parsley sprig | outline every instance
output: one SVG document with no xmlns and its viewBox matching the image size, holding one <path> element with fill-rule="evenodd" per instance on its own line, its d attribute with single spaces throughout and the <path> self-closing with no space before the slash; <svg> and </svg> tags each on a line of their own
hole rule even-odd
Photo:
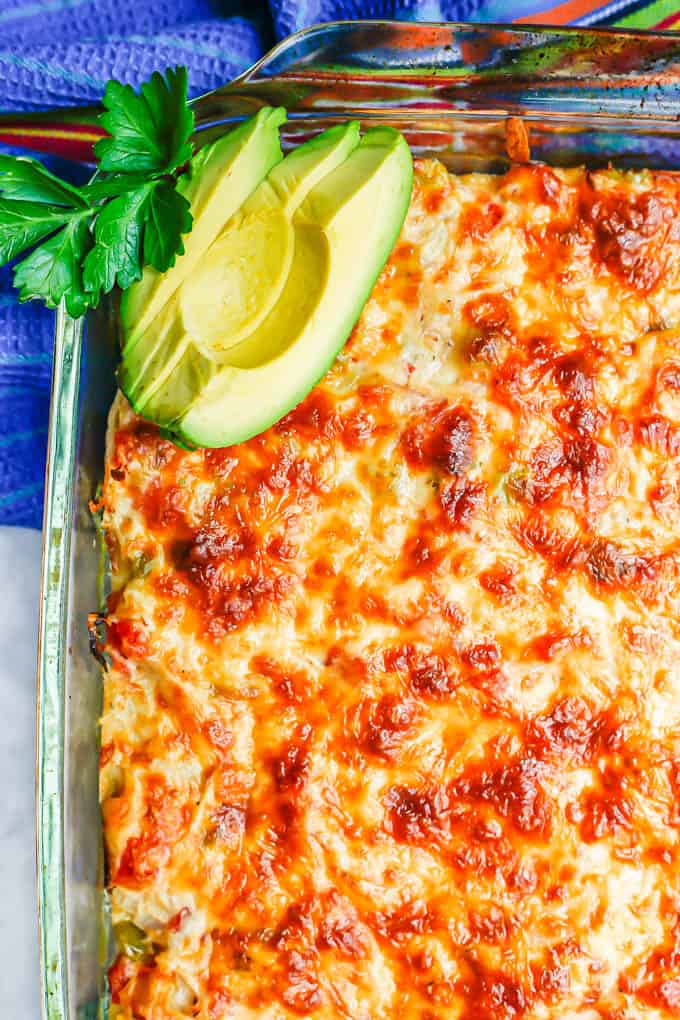
<svg viewBox="0 0 680 1020">
<path fill-rule="evenodd" d="M 124 289 L 139 279 L 146 264 L 164 273 L 184 251 L 182 236 L 191 230 L 192 218 L 187 200 L 176 190 L 177 174 L 192 156 L 190 137 L 195 122 L 187 100 L 187 71 L 178 66 L 162 75 L 156 71 L 137 93 L 132 87 L 111 79 L 106 86 L 99 123 L 109 133 L 94 145 L 100 176 L 91 183 L 79 188 L 55 176 L 36 160 L 0 154 L 0 266 L 30 251 L 14 268 L 14 281 L 22 301 L 36 298 L 55 308 L 63 298 L 69 313 L 76 318 L 98 304 L 101 296 L 117 285 Z"/>
</svg>

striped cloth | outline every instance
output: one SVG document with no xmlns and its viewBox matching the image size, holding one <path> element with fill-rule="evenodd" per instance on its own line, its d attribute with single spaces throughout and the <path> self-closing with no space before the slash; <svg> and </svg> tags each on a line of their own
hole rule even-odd
<svg viewBox="0 0 680 1020">
<path fill-rule="evenodd" d="M 614 24 L 629 27 L 671 27 L 680 21 L 680 0 L 561 0 L 354 0 L 233 0 L 0 0 L 0 110 L 19 111 L 88 103 L 98 99 L 109 76 L 136 83 L 155 69 L 180 63 L 187 64 L 192 95 L 224 83 L 255 60 L 275 40 L 310 24 L 340 19 L 383 18 L 434 20 L 506 21 L 577 25 Z M 54 319 L 53 314 L 37 305 L 19 306 L 11 290 L 9 271 L 0 269 L 0 523 L 40 527 Z M 52 168 L 77 180 L 77 171 L 51 162 Z"/>
</svg>

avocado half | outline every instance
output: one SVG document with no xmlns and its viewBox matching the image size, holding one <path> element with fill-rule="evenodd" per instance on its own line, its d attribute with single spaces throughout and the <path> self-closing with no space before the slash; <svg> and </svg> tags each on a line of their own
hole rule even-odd
<svg viewBox="0 0 680 1020">
<path fill-rule="evenodd" d="M 137 338 L 123 351 L 120 384 L 137 412 L 169 429 L 181 441 L 208 447 L 231 445 L 262 432 L 296 405 L 324 374 L 347 339 L 396 240 L 408 208 L 412 184 L 412 158 L 404 138 L 391 128 L 372 128 L 360 139 L 357 123 L 337 126 L 298 147 L 277 164 L 223 227 L 174 288 L 153 317 L 144 316 L 145 327 L 130 323 L 128 335 Z"/>
</svg>

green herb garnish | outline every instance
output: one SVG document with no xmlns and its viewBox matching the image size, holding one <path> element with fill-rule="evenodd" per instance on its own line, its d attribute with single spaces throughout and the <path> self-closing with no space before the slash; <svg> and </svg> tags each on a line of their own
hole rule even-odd
<svg viewBox="0 0 680 1020">
<path fill-rule="evenodd" d="M 81 316 L 116 285 L 124 289 L 140 278 L 146 264 L 164 273 L 184 251 L 182 236 L 191 230 L 192 220 L 188 201 L 176 190 L 177 174 L 192 156 L 190 138 L 195 121 L 187 100 L 187 71 L 179 67 L 155 74 L 137 91 L 112 79 L 106 86 L 99 123 L 109 134 L 94 145 L 99 172 L 105 175 L 80 189 L 58 178 L 33 159 L 0 155 L 0 266 L 33 248 L 14 268 L 14 280 L 21 301 L 38 298 L 52 309 L 63 299 L 71 316 Z"/>
</svg>

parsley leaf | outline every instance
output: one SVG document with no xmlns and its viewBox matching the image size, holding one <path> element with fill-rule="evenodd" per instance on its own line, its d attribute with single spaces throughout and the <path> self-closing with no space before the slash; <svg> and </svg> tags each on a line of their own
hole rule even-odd
<svg viewBox="0 0 680 1020">
<path fill-rule="evenodd" d="M 176 255 L 185 253 L 181 235 L 190 232 L 192 225 L 192 217 L 189 204 L 185 197 L 179 194 L 173 185 L 166 181 L 158 181 L 150 194 L 147 205 L 143 247 L 143 262 L 160 272 L 164 272 L 175 264 Z"/>
<path fill-rule="evenodd" d="M 139 173 L 135 174 L 115 174 L 99 178 L 81 188 L 81 192 L 86 200 L 92 204 L 96 204 L 106 199 L 116 197 L 130 190 L 144 185 L 149 179 L 148 174 Z"/>
<path fill-rule="evenodd" d="M 77 188 L 55 176 L 36 160 L 0 154 L 0 193 L 4 197 L 75 208 L 85 208 L 88 204 Z"/>
<path fill-rule="evenodd" d="M 67 222 L 72 215 L 72 211 L 31 201 L 16 201 L 8 199 L 0 199 L 0 263 L 7 263 L 23 251 L 47 237 Z"/>
<path fill-rule="evenodd" d="M 154 183 L 150 182 L 141 187 L 118 196 L 105 205 L 96 220 L 94 231 L 96 244 L 84 260 L 83 273 L 85 287 L 97 300 L 101 292 L 108 293 L 116 283 L 124 289 L 140 278 L 142 270 L 140 256 L 144 218 L 144 208 Z"/>
<path fill-rule="evenodd" d="M 107 84 L 103 101 L 106 111 L 100 118 L 100 123 L 111 135 L 96 143 L 95 150 L 100 170 L 113 173 L 160 173 L 173 171 L 191 158 L 191 147 L 188 140 L 193 128 L 194 120 L 193 113 L 187 103 L 187 72 L 184 66 L 166 70 L 165 78 L 156 71 L 137 94 L 131 86 L 112 81 Z"/>
<path fill-rule="evenodd" d="M 84 280 L 86 289 L 98 298 L 100 292 L 108 293 L 115 284 L 124 289 L 141 276 L 142 264 L 151 266 L 164 273 L 174 263 L 176 255 L 184 252 L 181 235 L 191 229 L 192 221 L 189 202 L 175 190 L 174 182 L 163 179 L 149 182 L 111 200 L 98 215 L 95 224 L 95 245 L 86 258 L 84 265 Z"/>
<path fill-rule="evenodd" d="M 192 157 L 190 138 L 194 123 L 193 112 L 187 102 L 187 68 L 179 67 L 152 75 L 137 94 L 131 87 L 112 80 L 107 84 L 100 123 L 110 133 L 94 146 L 103 175 L 80 189 L 58 178 L 35 160 L 0 155 L 0 266 L 30 249 L 35 249 L 14 267 L 14 280 L 22 301 L 37 297 L 53 308 L 63 299 L 71 316 L 80 316 L 116 285 L 124 289 L 140 278 L 145 264 L 163 272 L 173 265 L 177 254 L 184 251 L 182 235 L 192 228 L 189 202 L 176 191 L 177 171 Z"/>
<path fill-rule="evenodd" d="M 33 298 L 40 298 L 50 307 L 55 308 L 64 297 L 68 313 L 75 317 L 81 316 L 94 302 L 83 286 L 81 266 L 86 253 L 93 243 L 86 219 L 73 219 L 66 227 L 35 250 L 15 267 L 14 282 L 19 291 L 20 300 L 24 301 Z"/>
</svg>

